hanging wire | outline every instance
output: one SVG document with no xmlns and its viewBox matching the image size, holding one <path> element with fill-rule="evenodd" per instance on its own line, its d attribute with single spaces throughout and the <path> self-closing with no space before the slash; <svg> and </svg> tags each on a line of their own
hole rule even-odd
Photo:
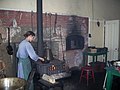
<svg viewBox="0 0 120 90">
<path fill-rule="evenodd" d="M 51 23 L 51 18 L 52 14 L 50 13 L 48 13 L 49 19 L 49 25 L 50 37 L 49 35 L 50 40 L 50 44 L 49 48 L 51 49 L 52 41 L 51 37 L 52 39 L 51 32 L 52 34 L 51 30 L 51 26 L 52 28 Z"/>
<path fill-rule="evenodd" d="M 92 18 L 94 21 L 94 4 L 93 0 L 92 1 Z"/>
<path fill-rule="evenodd" d="M 56 37 L 57 35 L 56 30 L 57 18 L 57 13 L 55 13 L 55 17 L 54 26 L 54 31 L 53 36 Z"/>
<path fill-rule="evenodd" d="M 62 34 L 61 25 L 59 25 L 60 35 L 61 45 L 62 49 L 63 61 L 65 61 L 64 54 L 63 47 Z"/>
<path fill-rule="evenodd" d="M 48 23 L 47 24 L 48 20 L 48 15 L 46 11 L 44 14 L 44 37 L 47 38 L 48 37 L 48 33 L 47 29 Z"/>
<path fill-rule="evenodd" d="M 33 32 L 33 11 L 31 11 L 31 28 Z"/>
</svg>

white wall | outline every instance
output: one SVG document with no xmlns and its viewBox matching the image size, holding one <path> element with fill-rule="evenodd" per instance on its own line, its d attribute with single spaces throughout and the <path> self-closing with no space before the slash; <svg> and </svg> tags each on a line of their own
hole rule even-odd
<svg viewBox="0 0 120 90">
<path fill-rule="evenodd" d="M 104 47 L 104 21 L 103 20 L 99 20 L 100 24 L 99 28 L 97 24 L 98 20 L 90 20 L 90 21 L 89 25 L 90 23 L 89 27 L 90 31 L 88 32 L 91 34 L 91 38 L 88 39 L 89 43 L 90 46 L 103 47 Z"/>
<path fill-rule="evenodd" d="M 4 10 L 8 9 L 6 10 L 12 10 L 25 11 L 35 11 L 36 9 L 36 0 L 0 0 L 0 9 L 6 9 Z"/>
<path fill-rule="evenodd" d="M 73 14 L 81 16 L 86 16 L 96 19 L 106 19 L 104 20 L 109 19 L 107 20 L 114 19 L 120 19 L 120 0 L 42 0 L 43 2 L 43 12 L 54 12 L 52 13 L 56 12 L 62 14 L 69 14 L 67 15 Z M 38 0 L 0 0 L 0 9 L 7 9 L 27 11 L 32 11 L 30 10 L 36 11 L 36 1 Z"/>
</svg>

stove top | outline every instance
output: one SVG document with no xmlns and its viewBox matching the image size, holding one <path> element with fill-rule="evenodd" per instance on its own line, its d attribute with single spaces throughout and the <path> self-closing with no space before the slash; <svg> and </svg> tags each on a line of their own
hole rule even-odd
<svg viewBox="0 0 120 90">
<path fill-rule="evenodd" d="M 56 77 L 56 74 L 66 72 L 65 63 L 64 61 L 56 60 L 52 60 L 48 63 L 45 63 L 37 62 L 37 72 L 41 75 L 45 74 L 50 75 L 51 75 L 55 74 Z"/>
</svg>

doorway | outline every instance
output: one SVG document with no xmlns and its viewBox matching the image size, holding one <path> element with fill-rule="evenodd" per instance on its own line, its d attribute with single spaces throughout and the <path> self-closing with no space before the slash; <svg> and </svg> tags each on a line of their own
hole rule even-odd
<svg viewBox="0 0 120 90">
<path fill-rule="evenodd" d="M 113 20 L 109 21 L 106 21 L 105 24 L 105 47 L 108 47 L 108 55 L 107 60 L 111 61 L 112 60 L 118 60 L 119 58 L 119 20 Z"/>
</svg>

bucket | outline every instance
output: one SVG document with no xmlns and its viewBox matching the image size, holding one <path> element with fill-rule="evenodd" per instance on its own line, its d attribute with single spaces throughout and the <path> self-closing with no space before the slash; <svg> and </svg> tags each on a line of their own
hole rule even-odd
<svg viewBox="0 0 120 90">
<path fill-rule="evenodd" d="M 8 78 L 4 78 L 0 79 L 0 90 L 25 90 L 25 89 L 27 82 L 27 81 L 21 78 L 14 77 L 10 77 Z"/>
</svg>

